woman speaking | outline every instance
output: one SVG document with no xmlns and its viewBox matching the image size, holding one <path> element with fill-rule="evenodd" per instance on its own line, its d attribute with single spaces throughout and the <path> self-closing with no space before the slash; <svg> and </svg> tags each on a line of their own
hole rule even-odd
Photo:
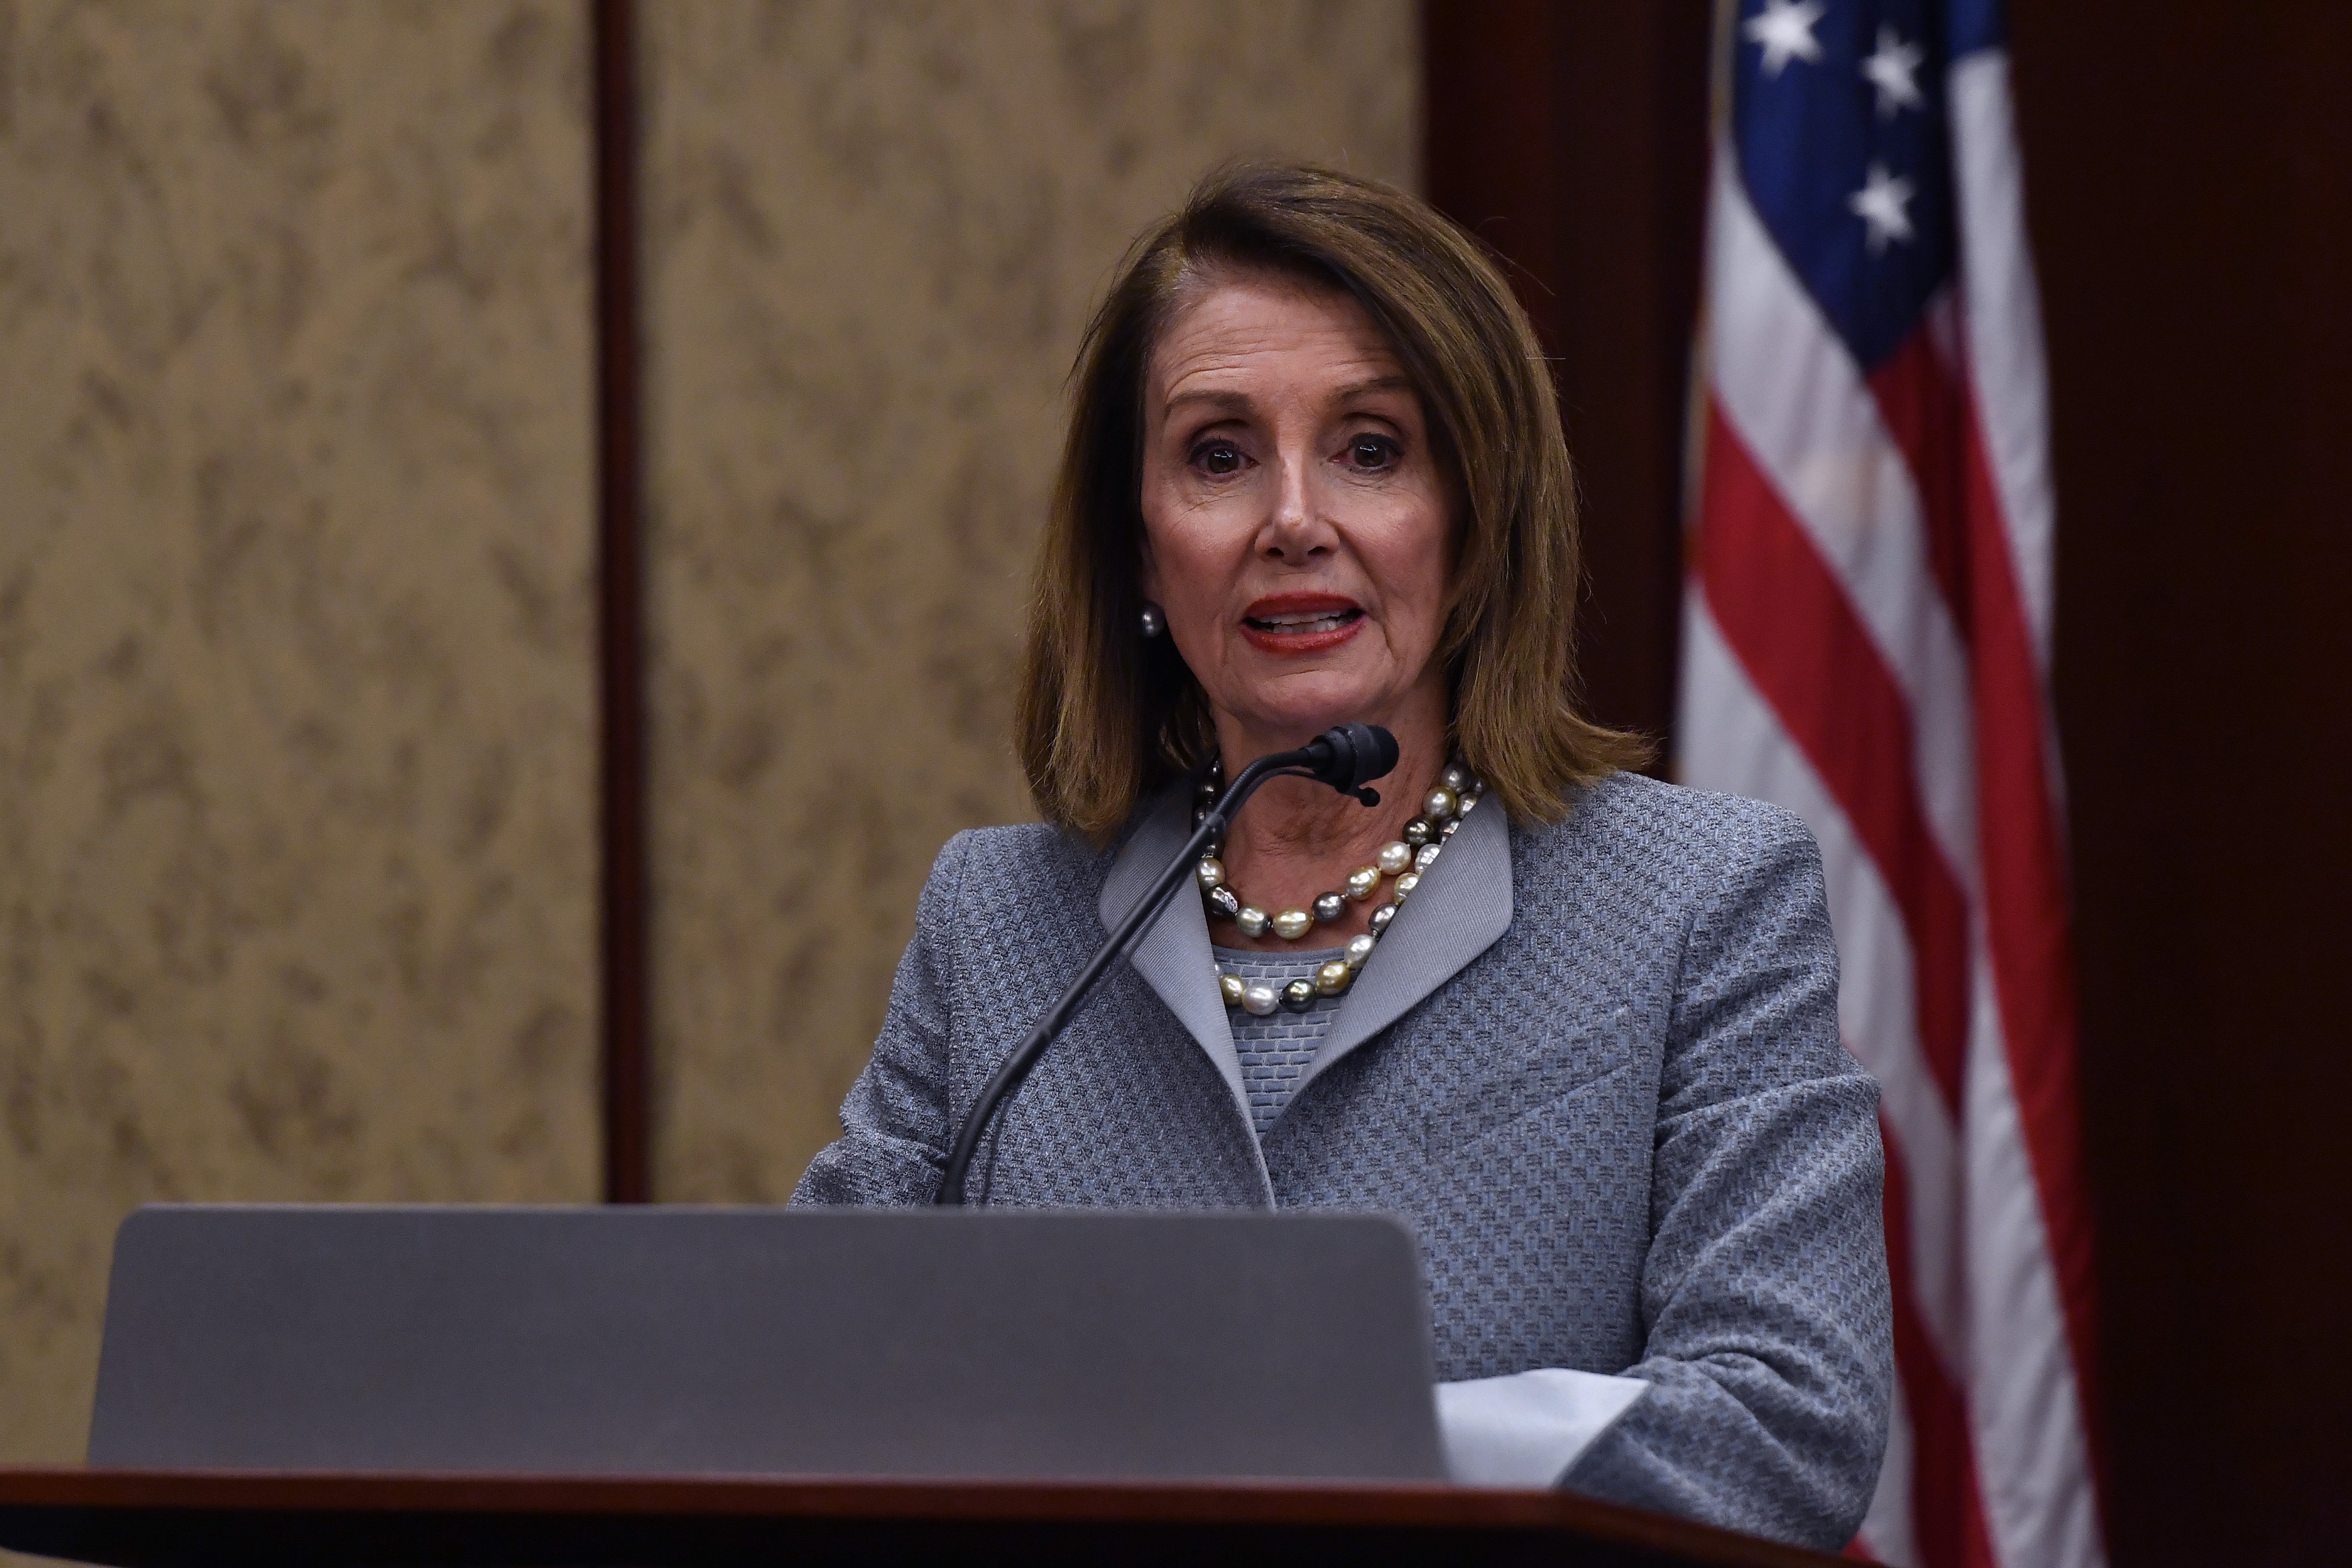
<svg viewBox="0 0 2352 1568">
<path fill-rule="evenodd" d="M 1580 582 L 1573 479 L 1539 345 L 1506 284 L 1471 240 L 1412 196 L 1329 171 L 1256 165 L 1217 174 L 1139 240 L 1084 339 L 1060 481 L 1035 574 L 1016 741 L 1044 824 L 960 833 L 930 874 L 879 1040 L 795 1202 L 929 1204 L 958 1125 L 992 1072 L 1245 763 L 1351 720 L 1391 730 L 1401 758 L 1372 809 L 1307 779 L 1268 783 L 1123 965 L 1115 965 L 1006 1113 L 976 1194 L 993 1205 L 1384 1210 L 1413 1224 L 1425 1258 L 1440 1377 L 1492 1381 L 1536 1411 L 1561 1370 L 1639 1378 L 1649 1389 L 1560 1480 L 1579 1491 L 1820 1547 L 1843 1545 L 1868 1506 L 1885 1439 L 1891 1370 L 1875 1089 L 1838 1041 L 1835 956 L 1816 846 L 1785 810 L 1664 785 L 1627 771 L 1639 748 L 1577 712 L 1571 621 Z"/>
</svg>

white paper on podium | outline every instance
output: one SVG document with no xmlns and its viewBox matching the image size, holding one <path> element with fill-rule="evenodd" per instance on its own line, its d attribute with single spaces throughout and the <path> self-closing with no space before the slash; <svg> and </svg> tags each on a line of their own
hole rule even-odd
<svg viewBox="0 0 2352 1568">
<path fill-rule="evenodd" d="M 1559 1368 L 1541 1368 L 1507 1376 L 1439 1384 L 1436 1389 L 1439 1423 L 1450 1476 L 1455 1483 L 1475 1486 L 1538 1489 L 1555 1486 L 1575 1460 L 1649 1389 L 1647 1381 Z"/>
</svg>

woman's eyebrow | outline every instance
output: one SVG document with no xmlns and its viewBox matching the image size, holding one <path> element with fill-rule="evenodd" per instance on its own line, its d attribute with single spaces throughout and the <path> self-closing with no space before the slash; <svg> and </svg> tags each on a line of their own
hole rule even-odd
<svg viewBox="0 0 2352 1568">
<path fill-rule="evenodd" d="M 1344 385 L 1335 391 L 1334 402 L 1344 402 L 1373 394 L 1412 390 L 1412 384 L 1408 376 L 1400 374 L 1381 376 Z"/>
<path fill-rule="evenodd" d="M 1197 405 L 1209 406 L 1223 412 L 1235 414 L 1248 412 L 1252 401 L 1244 392 L 1196 389 L 1174 394 L 1168 397 L 1163 405 L 1163 412 L 1169 416 L 1184 407 Z"/>
</svg>

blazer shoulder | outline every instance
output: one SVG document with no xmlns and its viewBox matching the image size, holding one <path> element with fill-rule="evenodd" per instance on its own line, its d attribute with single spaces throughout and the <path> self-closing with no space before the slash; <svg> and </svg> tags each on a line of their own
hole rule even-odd
<svg viewBox="0 0 2352 1568">
<path fill-rule="evenodd" d="M 1040 899 L 1091 898 L 1108 871 L 1114 855 L 1097 849 L 1071 835 L 1043 822 L 967 828 L 955 834 L 941 849 L 932 874 L 935 879 L 952 874 L 968 889 L 991 889 L 990 896 L 1014 907 Z"/>
<path fill-rule="evenodd" d="M 1534 866 L 1562 871 L 1614 864 L 1628 871 L 1703 870 L 1720 873 L 1759 861 L 1819 858 L 1812 834 L 1801 816 L 1780 805 L 1674 784 L 1622 771 L 1578 792 L 1565 818 L 1557 824 L 1514 825 L 1515 852 Z"/>
</svg>

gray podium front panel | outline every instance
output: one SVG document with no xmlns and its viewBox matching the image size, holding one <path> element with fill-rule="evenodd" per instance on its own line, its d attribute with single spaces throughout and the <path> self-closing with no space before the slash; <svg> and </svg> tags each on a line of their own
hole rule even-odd
<svg viewBox="0 0 2352 1568">
<path fill-rule="evenodd" d="M 731 1209 L 169 1205 L 139 1210 L 118 1234 L 89 1457 L 93 1466 L 583 1474 L 749 1474 L 1006 1478 L 1226 1477 L 1442 1479 L 1425 1299 L 1415 1243 L 1404 1226 L 1379 1216 Z"/>
</svg>

